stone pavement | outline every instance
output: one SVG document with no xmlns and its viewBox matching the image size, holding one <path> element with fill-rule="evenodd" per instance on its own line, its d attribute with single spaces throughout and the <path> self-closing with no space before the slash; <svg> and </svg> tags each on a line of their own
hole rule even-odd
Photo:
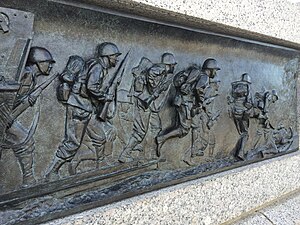
<svg viewBox="0 0 300 225">
<path fill-rule="evenodd" d="M 284 199 L 274 202 L 273 204 L 259 210 L 254 211 L 247 216 L 234 222 L 228 222 L 223 224 L 230 225 L 300 225 L 300 189 L 297 192 Z"/>
</svg>

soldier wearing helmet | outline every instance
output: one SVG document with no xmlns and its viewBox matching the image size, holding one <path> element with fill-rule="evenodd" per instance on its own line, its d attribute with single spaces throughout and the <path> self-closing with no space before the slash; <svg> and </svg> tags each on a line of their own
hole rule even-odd
<svg viewBox="0 0 300 225">
<path fill-rule="evenodd" d="M 236 146 L 235 152 L 235 156 L 241 160 L 244 160 L 245 152 L 245 147 L 249 137 L 248 131 L 249 127 L 249 120 L 252 113 L 253 105 L 253 101 L 250 87 L 251 83 L 250 77 L 247 73 L 243 73 L 240 81 L 236 81 L 231 83 L 232 86 L 231 95 L 228 96 L 228 103 L 230 106 L 229 114 L 233 119 L 237 130 L 240 136 Z"/>
<path fill-rule="evenodd" d="M 107 102 L 113 102 L 114 96 L 107 94 L 108 87 L 104 85 L 104 80 L 111 68 L 117 66 L 118 58 L 121 54 L 118 48 L 115 44 L 109 42 L 105 42 L 97 46 L 97 50 L 96 57 L 93 58 L 84 63 L 76 63 L 80 68 L 68 72 L 70 65 L 74 64 L 75 61 L 82 61 L 81 57 L 71 57 L 62 76 L 69 73 L 74 80 L 71 84 L 71 92 L 67 101 L 67 114 L 65 123 L 66 125 L 65 136 L 55 152 L 55 155 L 45 175 L 46 180 L 55 180 L 59 179 L 59 170 L 63 164 L 72 160 L 78 151 L 82 144 L 83 138 L 86 133 L 90 139 L 97 155 L 97 160 L 104 159 L 104 145 L 106 142 L 106 135 L 103 129 L 103 122 L 99 121 L 96 116 L 100 108 Z"/>
<path fill-rule="evenodd" d="M 161 63 L 152 64 L 150 60 L 144 57 L 143 57 L 138 66 L 132 69 L 132 72 L 135 77 L 133 86 L 134 92 L 134 102 L 135 106 L 134 125 L 133 130 L 130 138 L 128 142 L 119 157 L 119 161 L 123 163 L 135 160 L 131 154 L 132 151 L 141 150 L 139 145 L 143 140 L 147 134 L 153 141 L 148 145 L 150 145 L 149 149 L 152 159 L 157 159 L 158 156 L 156 152 L 156 144 L 155 139 L 162 129 L 161 119 L 159 113 L 165 105 L 168 95 L 173 77 L 174 68 L 176 64 L 175 58 L 172 53 L 164 53 L 161 59 Z"/>
<path fill-rule="evenodd" d="M 5 139 L 3 143 L 2 148 L 7 148 L 12 149 L 19 162 L 23 176 L 23 181 L 22 186 L 26 187 L 34 185 L 36 181 L 33 174 L 33 153 L 35 149 L 35 143 L 33 137 L 34 133 L 37 123 L 33 120 L 31 128 L 28 130 L 21 122 L 16 119 L 14 119 L 8 128 L 5 133 Z M 14 105 L 15 110 L 19 105 L 24 104 L 28 104 L 24 101 L 27 101 L 32 106 L 36 101 L 40 94 L 42 90 L 33 92 L 37 86 L 36 78 L 41 75 L 48 76 L 52 68 L 52 66 L 55 62 L 51 54 L 47 49 L 39 47 L 31 47 L 24 71 L 20 79 L 20 87 L 17 93 L 16 99 Z"/>
<path fill-rule="evenodd" d="M 187 69 L 176 74 L 173 81 L 177 92 L 176 93 L 174 104 L 177 112 L 179 121 L 178 120 L 177 126 L 168 132 L 162 135 L 160 135 L 156 138 L 157 146 L 157 151 L 160 156 L 160 150 L 163 144 L 169 139 L 176 137 L 182 138 L 188 134 L 191 128 L 193 133 L 201 124 L 197 124 L 193 123 L 193 122 L 198 114 L 202 113 L 205 108 L 204 102 L 206 93 L 210 86 L 210 83 L 216 75 L 216 71 L 221 69 L 217 65 L 216 60 L 210 58 L 205 61 L 201 70 L 198 66 L 192 66 Z M 198 152 L 194 147 L 194 143 L 192 143 L 191 151 L 189 157 L 194 156 L 203 155 L 203 152 Z M 193 138 L 193 142 L 197 141 L 196 138 Z"/>
<path fill-rule="evenodd" d="M 50 72 L 52 69 L 53 65 L 55 62 L 51 54 L 47 49 L 40 47 L 32 47 L 30 50 L 26 64 L 24 72 L 20 78 L 21 87 L 18 91 L 15 106 L 16 106 L 20 103 L 24 96 L 28 95 L 34 88 L 36 84 L 36 78 L 41 75 L 45 76 L 49 76 Z M 36 100 L 38 96 L 30 96 L 29 100 L 31 104 L 32 106 Z"/>
<path fill-rule="evenodd" d="M 108 42 L 106 42 L 99 45 L 97 50 L 98 52 L 98 57 L 104 59 L 104 60 L 108 60 L 108 65 L 111 67 L 115 67 L 118 61 L 117 59 L 121 54 L 118 48 L 115 44 Z"/>
<path fill-rule="evenodd" d="M 165 64 L 167 73 L 173 73 L 176 65 L 177 63 L 173 54 L 171 53 L 167 53 L 167 52 L 162 55 L 162 63 Z"/>
<path fill-rule="evenodd" d="M 197 83 L 195 88 L 196 92 L 196 103 L 199 105 L 195 107 L 195 109 L 196 111 L 200 109 L 200 111 L 203 104 L 206 90 L 210 85 L 210 80 L 211 80 L 215 77 L 218 70 L 220 70 L 220 69 L 217 64 L 217 62 L 216 60 L 212 58 L 209 58 L 204 61 L 200 75 Z"/>
</svg>

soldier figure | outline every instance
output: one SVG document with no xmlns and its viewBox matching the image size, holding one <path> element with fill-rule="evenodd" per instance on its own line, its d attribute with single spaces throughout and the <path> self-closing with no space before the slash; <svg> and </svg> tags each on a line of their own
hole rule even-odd
<svg viewBox="0 0 300 225">
<path fill-rule="evenodd" d="M 135 76 L 134 85 L 134 95 L 135 105 L 134 122 L 132 134 L 128 142 L 119 157 L 119 162 L 125 163 L 133 161 L 134 159 L 131 154 L 132 151 L 141 150 L 136 148 L 143 140 L 148 132 L 150 133 L 153 145 L 149 147 L 153 158 L 156 159 L 159 155 L 156 154 L 156 148 L 155 139 L 162 129 L 161 120 L 159 114 L 166 101 L 170 87 L 171 81 L 176 63 L 174 56 L 170 53 L 164 53 L 162 56 L 162 63 L 152 64 L 150 60 L 146 58 L 142 58 L 139 65 L 131 70 Z"/>
<path fill-rule="evenodd" d="M 275 128 L 274 128 L 270 122 L 269 117 L 269 108 L 271 104 L 276 102 L 278 100 L 278 96 L 275 90 L 270 91 L 256 92 L 254 97 L 254 101 L 253 105 L 254 113 L 253 117 L 257 119 L 258 121 L 258 130 L 257 130 L 255 139 L 251 154 L 255 154 L 259 152 L 261 153 L 264 158 L 264 154 L 275 153 L 273 154 L 278 153 L 278 150 L 273 137 L 273 132 Z"/>
<path fill-rule="evenodd" d="M 217 120 L 220 115 L 220 111 L 214 112 L 214 99 L 218 96 L 219 80 L 216 80 L 210 77 L 209 84 L 205 92 L 204 102 L 202 104 L 202 109 L 199 114 L 193 117 L 192 122 L 192 137 L 191 146 L 186 153 L 183 161 L 190 165 L 194 165 L 192 158 L 199 156 L 204 156 L 204 151 L 208 149 L 208 157 L 212 157 L 216 141 L 212 129 Z"/>
<path fill-rule="evenodd" d="M 158 146 L 157 150 L 160 155 L 160 150 L 165 141 L 171 138 L 177 137 L 182 138 L 188 134 L 192 126 L 193 118 L 205 109 L 204 102 L 206 93 L 210 85 L 210 79 L 213 79 L 216 75 L 216 71 L 221 69 L 217 65 L 217 60 L 210 58 L 206 59 L 203 65 L 202 70 L 195 66 L 188 69 L 184 71 L 179 72 L 174 79 L 174 85 L 176 89 L 176 95 L 174 103 L 178 116 L 179 120 L 177 125 L 174 129 L 167 133 L 158 136 L 156 139 Z M 201 154 L 202 155 L 204 154 L 196 152 L 193 147 L 194 143 L 192 143 L 191 155 Z"/>
<path fill-rule="evenodd" d="M 36 91 L 36 78 L 41 75 L 48 76 L 52 68 L 52 66 L 55 62 L 52 57 L 50 53 L 47 49 L 39 47 L 32 47 L 30 50 L 26 65 L 24 72 L 20 78 L 20 87 L 17 94 L 13 109 L 13 113 L 17 111 L 21 108 L 23 108 L 22 113 L 29 106 L 33 106 L 36 101 L 42 90 L 41 88 Z M 36 182 L 36 181 L 33 175 L 33 153 L 35 149 L 35 145 L 33 137 L 34 133 L 37 123 L 33 124 L 30 130 L 23 126 L 19 121 L 14 118 L 13 117 L 5 133 L 3 144 L 2 143 L 1 148 L 6 149 L 12 149 L 14 153 L 17 158 L 21 168 L 23 176 L 23 187 L 33 186 Z"/>
<path fill-rule="evenodd" d="M 252 113 L 253 103 L 252 96 L 250 88 L 251 81 L 250 76 L 245 72 L 242 76 L 241 81 L 236 81 L 232 83 L 232 89 L 231 96 L 228 96 L 228 104 L 232 107 L 229 111 L 229 115 L 233 118 L 236 128 L 240 136 L 240 138 L 236 144 L 235 155 L 238 159 L 244 160 L 245 152 L 245 146 L 248 140 L 249 134 L 248 135 L 249 124 L 249 120 Z"/>
<path fill-rule="evenodd" d="M 61 75 L 63 80 L 70 83 L 70 93 L 66 100 L 67 109 L 65 122 L 66 126 L 64 139 L 56 151 L 55 156 L 45 175 L 46 180 L 55 180 L 59 179 L 59 170 L 64 163 L 72 160 L 80 147 L 85 133 L 88 134 L 92 141 L 97 153 L 101 158 L 100 154 L 104 154 L 104 145 L 106 141 L 106 136 L 101 126 L 101 121 L 97 118 L 97 114 L 101 108 L 107 102 L 113 101 L 114 95 L 107 94 L 109 87 L 103 85 L 104 79 L 108 74 L 108 69 L 115 67 L 117 63 L 117 59 L 121 54 L 118 48 L 114 43 L 106 42 L 99 45 L 97 49 L 97 57 L 90 60 L 85 64 L 79 56 L 75 56 L 69 60 L 66 70 Z"/>
</svg>

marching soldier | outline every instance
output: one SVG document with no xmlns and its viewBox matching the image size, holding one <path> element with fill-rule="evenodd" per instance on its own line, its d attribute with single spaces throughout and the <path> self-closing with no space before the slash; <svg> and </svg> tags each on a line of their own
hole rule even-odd
<svg viewBox="0 0 300 225">
<path fill-rule="evenodd" d="M 170 53 L 163 53 L 161 63 L 152 64 L 150 60 L 146 58 L 142 58 L 139 65 L 131 70 L 135 77 L 134 84 L 135 109 L 134 118 L 134 125 L 131 137 L 119 157 L 119 162 L 123 163 L 132 161 L 135 159 L 131 156 L 132 151 L 137 151 L 136 146 L 142 142 L 148 132 L 150 134 L 153 140 L 154 145 L 149 147 L 153 158 L 160 156 L 156 154 L 156 146 L 155 139 L 162 129 L 161 121 L 159 113 L 164 105 L 166 101 L 170 87 L 171 81 L 176 63 L 174 56 Z"/>
<path fill-rule="evenodd" d="M 216 75 L 216 71 L 221 69 L 217 65 L 217 60 L 210 58 L 205 61 L 201 70 L 196 66 L 191 67 L 184 71 L 179 72 L 174 79 L 174 85 L 176 89 L 176 95 L 174 103 L 178 114 L 179 122 L 177 126 L 167 133 L 159 136 L 156 139 L 158 145 L 157 150 L 158 154 L 160 154 L 160 150 L 163 144 L 169 139 L 176 137 L 182 138 L 188 134 L 192 126 L 193 118 L 205 109 L 204 101 L 206 93 L 210 85 L 210 79 L 213 79 Z M 203 155 L 203 152 L 196 153 L 193 147 L 195 143 L 192 143 L 191 151 L 191 155 Z"/>
<path fill-rule="evenodd" d="M 236 145 L 236 149 L 235 156 L 240 159 L 244 161 L 246 143 L 247 143 L 249 136 L 248 129 L 249 131 L 249 123 L 250 117 L 252 113 L 253 107 L 253 101 L 250 87 L 251 83 L 250 77 L 247 73 L 243 73 L 240 81 L 236 81 L 232 83 L 232 87 L 231 96 L 228 96 L 228 103 L 231 107 L 231 110 L 229 111 L 230 115 L 233 119 L 237 130 L 240 136 L 240 137 Z"/>
<path fill-rule="evenodd" d="M 35 129 L 37 124 L 34 124 L 30 130 L 29 130 L 24 126 L 15 118 L 30 106 L 34 105 L 42 90 L 41 88 L 36 89 L 36 78 L 41 75 L 45 76 L 49 76 L 53 64 L 55 63 L 50 52 L 47 49 L 39 47 L 32 47 L 30 50 L 26 65 L 25 70 L 20 79 L 20 87 L 17 94 L 8 128 L 5 132 L 4 140 L 1 146 L 4 149 L 12 149 L 19 162 L 23 176 L 23 182 L 22 186 L 26 187 L 34 185 L 36 181 L 33 174 L 33 153 L 35 149 L 35 143 L 33 137 Z"/>
<path fill-rule="evenodd" d="M 101 126 L 101 121 L 97 118 L 96 118 L 99 111 L 107 102 L 113 102 L 114 96 L 108 93 L 109 87 L 103 85 L 104 79 L 107 76 L 110 69 L 116 66 L 118 58 L 121 54 L 118 48 L 115 44 L 108 42 L 104 42 L 97 47 L 97 57 L 90 60 L 86 63 L 78 56 L 71 57 L 66 67 L 65 71 L 61 74 L 62 79 L 71 84 L 70 93 L 66 100 L 67 109 L 65 122 L 66 126 L 64 139 L 56 151 L 54 158 L 45 175 L 46 180 L 55 180 L 59 179 L 59 170 L 64 163 L 72 160 L 80 147 L 85 133 L 87 133 L 91 139 L 95 148 L 99 158 L 104 154 L 104 145 L 106 141 L 106 136 Z"/>
</svg>

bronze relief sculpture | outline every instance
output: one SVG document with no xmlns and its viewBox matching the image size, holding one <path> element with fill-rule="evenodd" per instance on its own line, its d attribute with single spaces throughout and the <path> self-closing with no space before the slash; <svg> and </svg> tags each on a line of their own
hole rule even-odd
<svg viewBox="0 0 300 225">
<path fill-rule="evenodd" d="M 298 147 L 298 135 L 296 131 L 296 94 L 295 77 L 298 72 L 299 52 L 231 38 L 185 30 L 181 28 L 139 21 L 135 19 L 66 6 L 50 14 L 44 13 L 57 7 L 58 3 L 44 4 L 40 6 L 32 6 L 27 9 L 38 16 L 33 26 L 33 13 L 0 7 L 0 58 L 0 151 L 2 155 L 0 163 L 0 188 L 1 192 L 0 211 L 5 218 L 14 218 L 10 221 L 6 220 L 2 224 L 18 223 L 24 219 L 28 223 L 44 220 L 42 215 L 71 211 L 85 204 L 93 207 L 186 180 L 240 165 L 295 151 Z M 28 215 L 19 215 L 16 211 L 18 206 L 26 204 L 35 198 Z M 58 20 L 68 9 L 78 12 L 78 17 L 72 14 L 72 22 Z M 43 21 L 43 15 L 58 27 L 52 27 L 51 23 Z M 126 25 L 129 29 L 126 34 L 121 31 Z M 26 10 L 26 5 L 20 3 L 20 8 Z M 83 27 L 79 28 L 83 21 L 89 21 Z M 287 108 L 288 113 L 283 113 L 282 108 Z M 223 48 L 225 40 L 229 48 Z M 260 58 L 255 60 L 252 55 Z M 56 34 L 56 28 L 61 30 Z"/>
</svg>

